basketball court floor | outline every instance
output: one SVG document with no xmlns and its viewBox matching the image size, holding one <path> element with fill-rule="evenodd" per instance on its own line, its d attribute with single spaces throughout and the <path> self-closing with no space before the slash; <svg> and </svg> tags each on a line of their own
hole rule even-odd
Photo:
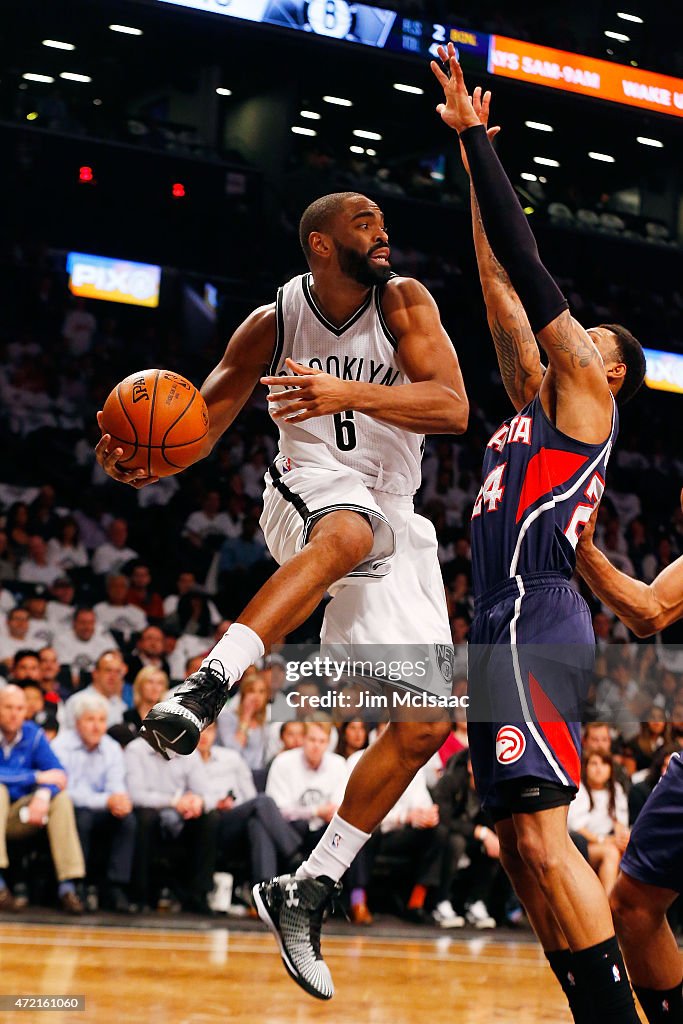
<svg viewBox="0 0 683 1024">
<path fill-rule="evenodd" d="M 323 947 L 335 978 L 338 993 L 329 1004 L 310 999 L 287 978 L 269 934 L 217 926 L 204 929 L 98 927 L 78 924 L 59 925 L 0 922 L 0 995 L 85 995 L 85 1011 L 1 1011 L 0 1022 L 91 1024 L 251 1024 L 422 1024 L 561 1024 L 572 1021 L 563 998 L 537 947 L 529 941 L 487 936 L 461 937 L 395 938 L 353 933 L 327 935 Z"/>
</svg>

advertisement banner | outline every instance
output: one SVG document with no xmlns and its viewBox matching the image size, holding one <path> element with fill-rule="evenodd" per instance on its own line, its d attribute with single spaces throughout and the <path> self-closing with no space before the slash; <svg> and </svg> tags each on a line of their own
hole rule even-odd
<svg viewBox="0 0 683 1024">
<path fill-rule="evenodd" d="M 550 48 L 501 36 L 491 36 L 488 70 L 492 74 L 557 89 L 595 97 L 600 99 L 676 116 L 683 117 L 683 80 L 661 74 Z"/>
<path fill-rule="evenodd" d="M 158 306 L 161 271 L 160 266 L 120 260 L 89 254 L 72 252 L 67 255 L 67 270 L 69 274 L 69 290 L 76 296 L 155 308 Z"/>
<path fill-rule="evenodd" d="M 675 353 L 643 348 L 646 360 L 646 370 L 645 383 L 649 388 L 683 394 L 683 355 Z"/>
</svg>

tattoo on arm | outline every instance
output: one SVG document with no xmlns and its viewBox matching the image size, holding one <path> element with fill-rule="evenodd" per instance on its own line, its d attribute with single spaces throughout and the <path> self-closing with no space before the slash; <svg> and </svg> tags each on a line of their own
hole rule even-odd
<svg viewBox="0 0 683 1024">
<path fill-rule="evenodd" d="M 595 345 L 585 336 L 583 330 L 577 330 L 569 311 L 564 311 L 554 324 L 552 344 L 555 349 L 561 352 L 567 353 L 570 357 L 572 365 L 581 368 L 589 366 L 598 356 L 598 351 Z"/>
<path fill-rule="evenodd" d="M 522 404 L 526 402 L 526 385 L 530 378 L 534 375 L 533 371 L 528 370 L 524 363 L 522 350 L 526 346 L 533 345 L 534 353 L 537 359 L 537 351 L 535 339 L 528 337 L 528 333 L 521 324 L 507 329 L 501 321 L 500 317 L 496 312 L 495 319 L 489 324 L 496 351 L 502 379 L 507 393 L 514 401 Z"/>
</svg>

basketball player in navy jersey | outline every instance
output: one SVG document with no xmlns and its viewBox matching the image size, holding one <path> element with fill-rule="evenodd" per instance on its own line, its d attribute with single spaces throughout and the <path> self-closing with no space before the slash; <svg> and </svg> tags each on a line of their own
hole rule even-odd
<svg viewBox="0 0 683 1024">
<path fill-rule="evenodd" d="M 650 1024 L 681 1024 L 683 1020 L 683 967 L 677 943 L 666 917 L 667 910 L 683 891 L 683 755 L 672 755 L 668 769 L 648 799 L 632 830 L 629 843 L 621 863 L 621 871 L 610 900 L 631 980 Z M 596 512 L 582 533 L 577 550 L 577 568 L 594 593 L 639 637 L 647 637 L 683 619 L 683 556 L 667 566 L 649 586 L 627 576 L 615 568 L 593 542 Z"/>
<path fill-rule="evenodd" d="M 247 667 L 308 617 L 329 590 L 334 596 L 326 608 L 321 640 L 327 644 L 452 645 L 434 526 L 413 511 L 413 495 L 420 483 L 424 433 L 462 433 L 467 425 L 468 405 L 455 350 L 442 325 L 434 300 L 418 281 L 393 275 L 383 214 L 375 202 L 358 193 L 338 193 L 317 199 L 301 216 L 300 239 L 311 272 L 295 277 L 279 290 L 276 302 L 253 312 L 232 336 L 223 358 L 202 387 L 211 423 L 203 458 L 232 423 L 260 380 L 270 389 L 270 409 L 280 433 L 279 453 L 266 475 L 262 527 L 272 555 L 281 564 L 192 676 L 167 700 L 155 706 L 146 717 L 140 733 L 158 752 L 189 754 L 195 747 L 201 730 L 215 719 Z M 329 1000 L 335 988 L 319 947 L 322 918 L 345 870 L 413 778 L 451 732 L 448 716 L 431 710 L 429 721 L 392 722 L 351 774 L 343 802 L 315 850 L 294 877 L 284 876 L 255 887 L 254 896 L 259 914 L 275 934 L 288 972 L 310 995 Z M 138 487 L 151 479 L 116 466 L 122 453 L 105 434 L 97 446 L 97 460 L 113 478 Z M 450 695 L 447 672 L 435 684 Z"/>
<path fill-rule="evenodd" d="M 579 534 L 603 493 L 607 461 L 617 432 L 616 395 L 622 402 L 638 390 L 644 375 L 644 358 L 638 342 L 618 324 L 585 330 L 571 317 L 566 300 L 540 260 L 533 235 L 515 193 L 491 145 L 485 124 L 469 98 L 453 46 L 439 51 L 450 76 L 434 61 L 431 65 L 447 100 L 436 108 L 444 121 L 458 132 L 475 195 L 475 236 L 490 321 L 505 383 L 517 413 L 494 433 L 484 455 L 483 483 L 473 509 L 471 540 L 476 609 L 470 633 L 468 727 L 473 771 L 482 802 L 496 822 L 502 860 L 568 998 L 576 1022 L 637 1022 L 638 1018 L 604 889 L 567 834 L 567 809 L 578 788 L 580 761 L 580 710 L 595 649 L 591 618 L 586 602 L 569 586 Z M 488 245 L 510 282 L 503 300 L 491 286 L 485 251 Z M 548 356 L 548 370 L 543 369 L 534 335 Z"/>
</svg>

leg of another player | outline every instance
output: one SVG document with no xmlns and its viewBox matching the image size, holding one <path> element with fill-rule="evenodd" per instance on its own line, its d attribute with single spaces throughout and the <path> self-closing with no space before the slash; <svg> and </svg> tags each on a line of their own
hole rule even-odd
<svg viewBox="0 0 683 1024">
<path fill-rule="evenodd" d="M 304 877 L 316 877 L 325 876 L 335 881 L 340 879 L 364 844 L 395 804 L 417 772 L 441 746 L 450 733 L 450 723 L 445 715 L 443 720 L 435 721 L 391 722 L 376 742 L 366 750 L 349 778 L 342 803 L 312 854 L 297 871 L 297 875 Z M 434 708 L 427 713 L 434 717 Z"/>
<path fill-rule="evenodd" d="M 553 972 L 567 998 L 575 1024 L 594 1024 L 595 1019 L 589 994 L 584 987 L 578 985 L 573 968 L 573 956 L 563 933 L 535 876 L 520 856 L 517 844 L 517 834 L 511 817 L 500 821 L 495 825 L 500 844 L 500 859 L 544 951 Z"/>
<path fill-rule="evenodd" d="M 617 930 L 633 985 L 650 1024 L 662 1022 L 678 1023 L 683 1020 L 683 965 L 676 941 L 666 917 L 666 912 L 678 895 L 675 891 L 646 884 L 621 873 L 610 899 Z"/>
<path fill-rule="evenodd" d="M 600 1023 L 638 1024 L 638 1018 L 623 959 L 616 938 L 607 896 L 601 882 L 570 839 L 566 826 L 567 806 L 513 816 L 519 854 L 536 879 L 573 953 L 573 969 L 578 985 L 591 993 L 594 1011 Z"/>
</svg>

